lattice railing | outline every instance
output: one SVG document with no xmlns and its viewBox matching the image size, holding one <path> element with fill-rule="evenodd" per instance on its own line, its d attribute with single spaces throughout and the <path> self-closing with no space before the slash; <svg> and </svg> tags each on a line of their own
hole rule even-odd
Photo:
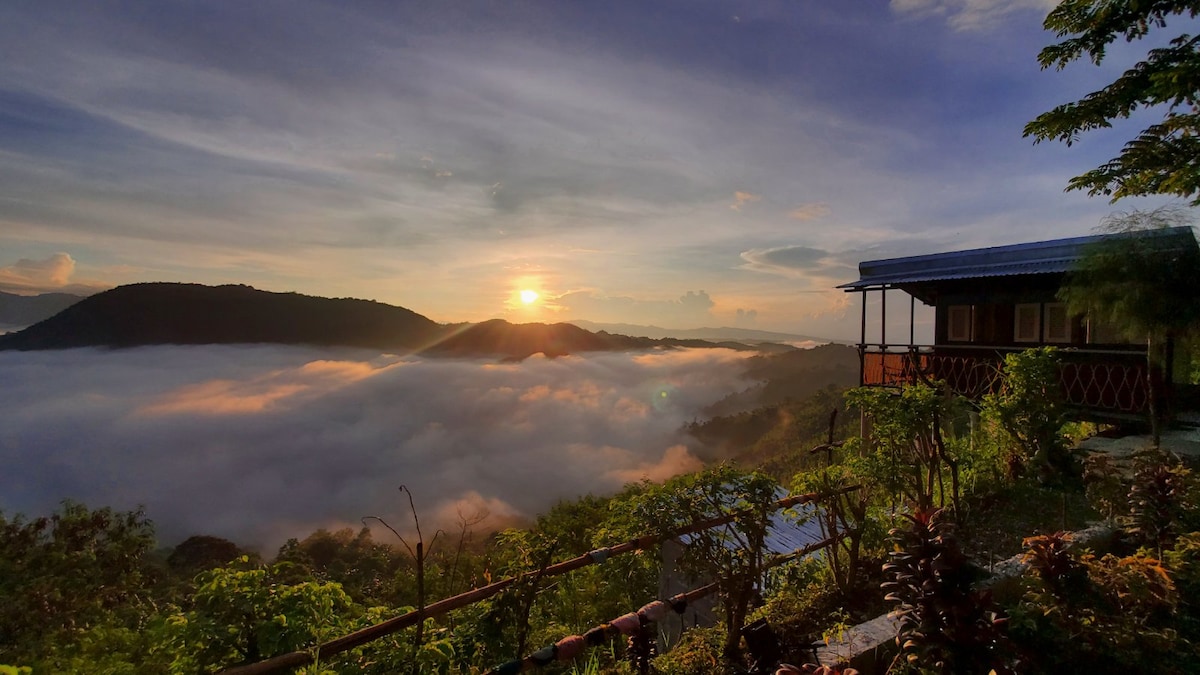
<svg viewBox="0 0 1200 675">
<path fill-rule="evenodd" d="M 867 351 L 863 353 L 862 384 L 870 386 L 897 386 L 924 381 L 944 380 L 956 393 L 972 399 L 978 399 L 998 386 L 1003 357 L 1002 351 L 971 355 L 935 352 L 918 348 L 905 351 Z M 1064 351 L 1060 368 L 1062 389 L 1067 404 L 1100 410 L 1133 413 L 1145 412 L 1149 399 L 1144 356 L 1136 353 Z"/>
<path fill-rule="evenodd" d="M 998 386 L 1000 361 L 996 359 L 984 359 L 970 356 L 931 354 L 924 358 L 926 364 L 922 372 L 926 380 L 941 380 L 947 382 L 954 391 L 968 398 L 977 399 L 992 391 Z"/>
<path fill-rule="evenodd" d="M 1061 368 L 1064 392 L 1068 403 L 1087 407 L 1133 413 L 1146 411 L 1149 400 L 1145 363 L 1127 362 L 1081 362 L 1064 362 Z"/>
</svg>

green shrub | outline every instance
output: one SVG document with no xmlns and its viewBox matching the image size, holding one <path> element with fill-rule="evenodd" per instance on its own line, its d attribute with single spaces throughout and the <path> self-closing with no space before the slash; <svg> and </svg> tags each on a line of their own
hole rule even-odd
<svg viewBox="0 0 1200 675">
<path fill-rule="evenodd" d="M 1011 611 L 1010 634 L 1034 660 L 1030 672 L 1069 672 L 1114 673 L 1141 672 L 1183 673 L 1195 672 L 1195 659 L 1183 655 L 1186 644 L 1179 640 L 1174 619 L 1179 597 L 1169 571 L 1156 559 L 1141 553 L 1124 557 L 1108 555 L 1098 558 L 1090 553 L 1076 555 L 1066 552 L 1061 534 L 1027 539 L 1031 552 L 1026 556 L 1031 566 L 1024 578 L 1025 595 Z"/>
<path fill-rule="evenodd" d="M 685 632 L 680 641 L 669 653 L 657 657 L 652 664 L 660 675 L 726 675 L 729 671 L 727 663 L 722 656 L 723 646 L 726 640 L 726 631 L 718 626 L 709 628 L 694 628 Z"/>
<path fill-rule="evenodd" d="M 1059 363 L 1056 347 L 1042 347 L 1006 355 L 1001 370 L 999 391 L 987 394 L 982 401 L 982 413 L 985 420 L 1000 433 L 1006 445 L 1011 477 L 1017 477 L 1029 463 L 1037 470 L 1040 477 L 1046 479 L 1070 475 L 1074 472 L 1062 429 L 1066 419 L 1060 382 Z"/>
<path fill-rule="evenodd" d="M 110 508 L 90 509 L 83 505 L 68 501 L 53 515 L 27 520 L 19 515 L 9 518 L 0 513 L 0 660 L 34 665 L 39 672 L 69 672 L 84 643 L 101 644 L 104 636 L 115 638 L 102 651 L 120 651 L 138 635 L 153 612 L 154 571 L 145 559 L 154 546 L 153 526 L 142 511 L 118 512 Z"/>
<path fill-rule="evenodd" d="M 1153 547 L 1160 552 L 1169 547 L 1177 534 L 1196 524 L 1196 516 L 1200 506 L 1196 503 L 1200 495 L 1193 473 L 1175 457 L 1159 450 L 1152 450 L 1141 455 L 1135 460 L 1134 474 L 1128 497 L 1131 532 L 1140 544 Z"/>
<path fill-rule="evenodd" d="M 1087 457 L 1084 463 L 1083 478 L 1087 498 L 1090 505 L 1110 523 L 1123 522 L 1129 516 L 1129 504 L 1128 500 L 1129 486 L 1122 476 L 1120 469 L 1108 454 L 1094 454 Z"/>
<path fill-rule="evenodd" d="M 963 400 L 925 385 L 910 385 L 898 391 L 876 387 L 861 387 L 847 391 L 847 401 L 868 415 L 873 425 L 871 443 L 864 447 L 859 458 L 848 462 L 857 474 L 884 487 L 890 495 L 893 507 L 910 502 L 920 508 L 951 506 L 957 513 L 961 494 L 959 460 L 950 451 L 943 434 L 943 425 L 956 418 L 962 412 Z"/>
<path fill-rule="evenodd" d="M 167 619 L 167 645 L 175 657 L 171 672 L 194 672 L 253 662 L 279 654 L 313 646 L 322 640 L 335 637 L 353 628 L 353 616 L 359 613 L 339 584 L 310 581 L 290 584 L 280 580 L 288 574 L 290 564 L 282 563 L 268 567 L 252 564 L 248 556 L 244 556 L 232 566 L 201 573 L 190 611 L 176 613 Z"/>
</svg>

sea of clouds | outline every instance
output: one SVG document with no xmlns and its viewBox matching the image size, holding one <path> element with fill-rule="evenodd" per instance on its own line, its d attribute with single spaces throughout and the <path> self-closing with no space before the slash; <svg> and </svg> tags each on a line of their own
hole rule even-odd
<svg viewBox="0 0 1200 675">
<path fill-rule="evenodd" d="M 362 516 L 379 515 L 402 527 L 412 520 L 400 484 L 413 490 L 424 527 L 453 527 L 459 517 L 487 512 L 495 525 L 529 519 L 558 501 L 587 493 L 610 493 L 642 477 L 657 480 L 702 466 L 681 427 L 709 404 L 750 384 L 742 378 L 743 353 L 712 349 L 597 354 L 550 359 L 536 356 L 519 363 L 403 357 L 354 350 L 267 346 L 166 346 L 118 350 L 83 349 L 0 354 L 0 509 L 6 514 L 48 515 L 62 499 L 122 509 L 144 506 L 163 544 L 171 545 L 192 534 L 214 534 L 269 553 L 289 537 L 303 537 L 318 528 L 359 527 Z"/>
</svg>

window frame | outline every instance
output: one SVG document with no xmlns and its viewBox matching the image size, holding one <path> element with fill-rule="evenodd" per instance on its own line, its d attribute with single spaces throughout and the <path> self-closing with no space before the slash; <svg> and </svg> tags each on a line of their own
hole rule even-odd
<svg viewBox="0 0 1200 675">
<path fill-rule="evenodd" d="M 1044 303 L 1042 307 L 1042 326 L 1043 342 L 1048 343 L 1070 343 L 1073 337 L 1072 322 L 1066 304 L 1061 302 L 1055 302 L 1053 303 Z M 1051 330 L 1053 325 L 1050 319 L 1050 314 L 1052 310 L 1062 310 L 1063 322 L 1062 326 L 1064 333 L 1056 336 L 1051 334 Z"/>
<path fill-rule="evenodd" d="M 1014 305 L 1014 314 L 1013 341 L 1017 343 L 1039 343 L 1042 338 L 1042 303 L 1019 303 Z M 1021 332 L 1021 315 L 1023 310 L 1033 310 L 1034 324 L 1032 328 L 1032 334 L 1023 336 Z"/>
<path fill-rule="evenodd" d="M 949 305 L 947 308 L 947 325 L 946 338 L 948 342 L 974 342 L 974 320 L 975 316 L 974 305 Z M 965 313 L 966 314 L 965 333 L 956 333 L 955 328 L 955 314 Z"/>
</svg>

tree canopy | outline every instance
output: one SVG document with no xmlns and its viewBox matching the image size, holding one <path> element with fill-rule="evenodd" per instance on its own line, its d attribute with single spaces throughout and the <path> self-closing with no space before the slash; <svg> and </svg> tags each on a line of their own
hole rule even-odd
<svg viewBox="0 0 1200 675">
<path fill-rule="evenodd" d="M 1135 64 L 1109 85 L 1074 102 L 1062 104 L 1040 115 L 1026 126 L 1023 134 L 1038 141 L 1057 140 L 1072 146 L 1082 132 L 1112 126 L 1112 119 L 1128 118 L 1138 110 L 1164 107 L 1163 121 L 1148 126 L 1124 146 L 1119 156 L 1069 181 L 1068 190 L 1086 189 L 1089 194 L 1111 196 L 1113 202 L 1123 197 L 1166 193 L 1192 199 L 1192 205 L 1200 204 L 1200 35 L 1181 34 L 1171 39 L 1167 46 L 1150 49 L 1146 59 Z M 1104 60 L 1108 46 L 1121 36 L 1128 42 L 1146 37 L 1154 29 L 1166 29 L 1168 19 L 1194 18 L 1200 11 L 1200 2 L 1183 0 L 1063 0 L 1046 18 L 1043 26 L 1064 40 L 1044 48 L 1037 57 L 1043 68 L 1061 69 L 1085 56 L 1097 66 Z"/>
<path fill-rule="evenodd" d="M 1167 340 L 1194 331 L 1200 321 L 1200 302 L 1195 291 L 1200 284 L 1200 252 L 1191 233 L 1183 238 L 1162 236 L 1170 228 L 1188 225 L 1188 215 L 1180 209 L 1162 208 L 1156 210 L 1114 214 L 1102 223 L 1102 230 L 1115 235 L 1092 245 L 1059 292 L 1072 314 L 1084 314 L 1116 329 L 1129 339 L 1145 339 L 1147 346 L 1146 382 L 1151 426 L 1155 445 L 1159 443 L 1160 433 L 1157 405 L 1158 395 L 1152 374 L 1153 368 L 1168 365 L 1163 349 Z"/>
<path fill-rule="evenodd" d="M 1176 247 L 1178 240 L 1159 237 L 1167 228 L 1189 225 L 1189 215 L 1181 209 L 1161 208 L 1153 211 L 1136 211 L 1114 214 L 1103 221 L 1100 231 L 1124 236 L 1105 239 L 1093 245 L 1059 293 L 1073 313 L 1086 314 L 1113 327 L 1130 339 L 1160 339 L 1187 331 L 1200 322 L 1200 304 L 1195 291 L 1200 282 L 1200 253 L 1194 245 Z"/>
</svg>

